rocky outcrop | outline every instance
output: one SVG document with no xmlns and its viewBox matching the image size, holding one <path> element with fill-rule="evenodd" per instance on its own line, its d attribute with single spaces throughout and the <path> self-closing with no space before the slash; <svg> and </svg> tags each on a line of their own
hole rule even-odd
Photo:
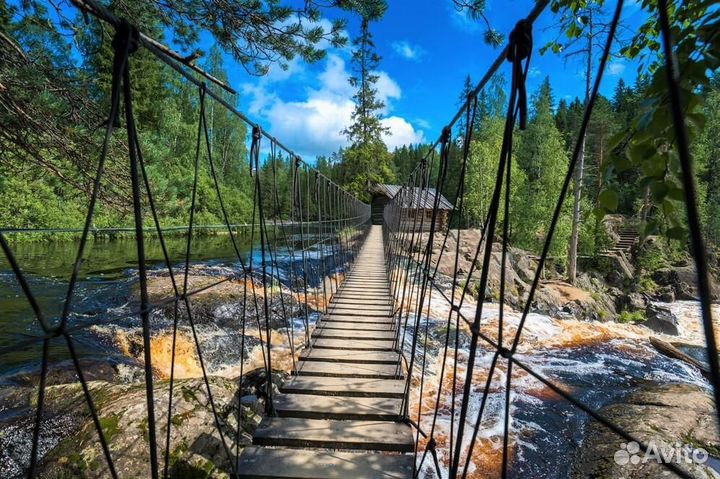
<svg viewBox="0 0 720 479">
<path fill-rule="evenodd" d="M 546 267 L 534 296 L 532 311 L 559 317 L 571 317 L 584 320 L 610 320 L 615 314 L 615 301 L 606 291 L 602 281 L 588 275 L 581 275 L 576 286 L 563 281 L 551 265 Z M 446 278 L 454 278 L 456 250 L 458 250 L 456 283 L 463 287 L 469 276 L 475 283 L 480 279 L 482 267 L 482 251 L 476 256 L 477 246 L 481 238 L 480 230 L 461 230 L 460 246 L 457 245 L 457 231 L 450 231 L 446 241 L 443 236 L 435 239 L 433 253 L 433 262 L 438 266 L 438 272 Z M 506 282 L 505 295 L 505 302 L 517 310 L 523 308 L 538 266 L 538 259 L 528 252 L 518 248 L 509 247 L 504 273 Z M 502 269 L 502 244 L 495 243 L 490 257 L 487 288 L 485 292 L 485 300 L 498 302 L 500 295 L 500 286 Z M 471 292 L 477 295 L 479 291 L 475 289 Z"/>
<path fill-rule="evenodd" d="M 697 275 L 695 267 L 693 263 L 689 261 L 681 261 L 673 264 L 672 266 L 655 271 L 652 275 L 652 278 L 658 285 L 671 288 L 676 299 L 687 300 L 695 300 L 698 298 L 697 281 Z M 710 277 L 711 283 L 711 295 L 714 302 L 720 300 L 720 289 L 714 280 Z"/>
<path fill-rule="evenodd" d="M 264 387 L 264 373 L 247 375 L 240 390 L 237 380 L 210 377 L 210 388 L 220 424 L 218 431 L 204 380 L 177 380 L 174 385 L 173 410 L 170 419 L 170 434 L 169 463 L 173 477 L 229 477 L 231 463 L 226 451 L 233 458 L 236 444 L 240 447 L 251 443 L 251 435 L 261 418 L 265 402 L 260 393 Z M 41 447 L 42 463 L 40 478 L 100 478 L 109 476 L 109 469 L 101 448 L 97 432 L 88 412 L 79 383 L 51 385 L 47 389 L 47 407 L 44 433 L 53 433 L 55 440 Z M 89 386 L 105 438 L 108 443 L 118 477 L 150 477 L 149 434 L 144 383 L 114 384 L 103 381 L 90 381 Z M 154 388 L 156 421 L 157 451 L 162 468 L 168 420 L 168 381 L 157 381 Z M 5 434 L 0 437 L 3 446 L 12 445 L 13 449 L 3 448 L 3 455 L 11 458 L 16 463 L 15 471 L 20 475 L 29 458 L 29 440 L 32 429 L 31 421 L 24 421 L 15 432 L 19 436 L 22 428 L 24 441 L 15 442 Z M 26 391 L 18 389 L 16 400 L 25 395 L 25 406 L 32 409 L 32 389 Z"/>
<path fill-rule="evenodd" d="M 680 335 L 679 323 L 674 314 L 668 309 L 658 305 L 651 304 L 646 307 L 646 320 L 640 324 L 659 333 L 671 335 Z"/>
<path fill-rule="evenodd" d="M 199 291 L 189 297 L 190 312 L 196 324 L 212 323 L 222 327 L 227 326 L 236 327 L 238 318 L 245 316 L 258 319 L 265 325 L 265 301 L 268 303 L 268 319 L 271 329 L 287 328 L 286 317 L 299 317 L 305 315 L 305 306 L 291 293 L 271 285 L 264 287 L 259 282 L 236 280 L 216 275 L 204 274 L 202 269 L 195 268 L 188 279 L 188 291 Z M 148 279 L 148 290 L 151 303 L 163 305 L 159 311 L 164 317 L 173 318 L 175 314 L 174 290 L 170 276 L 163 274 L 153 276 Z M 187 321 L 188 309 L 184 303 L 180 302 L 177 309 L 178 316 L 181 321 Z M 183 276 L 176 274 L 176 282 L 181 290 Z"/>
<path fill-rule="evenodd" d="M 677 442 L 690 451 L 701 449 L 715 457 L 720 453 L 720 437 L 712 398 L 706 390 L 696 386 L 685 384 L 668 384 L 645 387 L 633 393 L 624 402 L 603 407 L 599 412 L 612 422 L 646 444 L 655 446 L 658 452 L 675 451 Z M 582 445 L 579 449 L 574 472 L 574 477 L 621 477 L 632 479 L 655 477 L 672 477 L 664 466 L 638 449 L 636 443 L 627 441 L 594 420 L 590 425 Z M 680 464 L 694 477 L 713 478 L 718 476 L 706 463 Z M 695 457 L 701 461 L 708 458 L 699 453 Z"/>
</svg>

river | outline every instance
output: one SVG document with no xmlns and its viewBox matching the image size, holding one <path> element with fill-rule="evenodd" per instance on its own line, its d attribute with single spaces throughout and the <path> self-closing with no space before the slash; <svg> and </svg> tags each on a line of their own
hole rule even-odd
<svg viewBox="0 0 720 479">
<path fill-rule="evenodd" d="M 700 351 L 704 342 L 696 302 L 678 301 L 669 306 L 680 321 L 681 336 L 661 336 L 642 326 L 561 319 L 531 313 L 521 341 L 518 358 L 544 376 L 562 385 L 584 402 L 595 409 L 621 401 L 636 388 L 649 384 L 683 383 L 709 390 L 709 385 L 697 369 L 659 354 L 648 342 L 649 336 L 686 343 Z M 71 327 L 98 322 L 105 326 L 78 329 L 73 335 L 80 355 L 87 360 L 114 363 L 133 362 L 118 344 L 118 326 L 125 332 L 138 328 L 136 320 L 127 318 L 132 306 L 137 272 L 135 243 L 132 239 L 96 240 L 89 245 L 69 320 Z M 589 418 L 528 375 L 513 370 L 511 441 L 512 477 L 567 477 L 572 471 L 572 461 L 557 461 L 558 457 L 571 456 L 583 439 Z M 433 292 L 429 314 L 420 319 L 424 333 L 426 327 L 430 345 L 424 358 L 425 381 L 422 401 L 414 388 L 411 411 L 415 419 L 420 406 L 422 427 L 429 428 L 439 385 L 443 383 L 436 432 L 440 462 L 446 476 L 449 457 L 454 350 L 450 348 L 444 377 L 440 377 L 444 332 L 449 310 L 445 301 Z M 42 333 L 6 262 L 0 262 L 0 322 L 4 332 L 0 337 L 0 384 L 21 373 L 37 372 L 42 344 L 31 339 Z M 13 249 L 47 318 L 58 318 L 78 244 L 73 241 L 17 244 Z M 506 366 L 501 360 L 493 377 L 478 442 L 472 455 L 469 477 L 493 477 L 497 473 L 501 458 Z M 240 268 L 228 235 L 201 236 L 194 240 L 192 263 L 204 275 L 224 277 Z M 211 374 L 234 376 L 239 372 L 239 354 L 227 354 L 240 340 L 236 326 L 207 324 L 202 339 L 207 349 Z M 477 386 L 470 400 L 468 431 L 473 427 L 482 396 L 481 387 L 486 377 L 493 351 L 481 344 L 475 366 L 474 382 Z M 272 359 L 289 370 L 292 358 L 287 348 L 290 331 L 277 331 L 272 343 L 279 346 Z M 467 363 L 468 329 L 461 328 L 457 360 L 457 382 L 461 385 Z M 152 274 L 164 268 L 159 241 L 151 238 L 145 248 Z M 492 337 L 497 327 L 499 305 L 490 303 L 484 310 L 483 331 Z M 293 255 L 286 249 L 277 251 L 280 268 L 277 274 L 288 288 Z M 168 246 L 173 263 L 181 266 L 184 257 L 185 238 L 169 237 Z M 51 363 L 61 363 L 69 358 L 65 342 L 55 339 L 51 348 Z M 245 366 L 259 365 L 262 351 L 257 340 L 250 341 Z M 296 344 L 301 343 L 304 326 L 301 313 L 292 318 Z M 519 313 L 506 310 L 506 331 L 511 336 L 518 322 Z M 170 327 L 170 318 L 154 318 L 157 332 Z M 250 242 L 247 238 L 239 245 L 246 260 L 251 256 Z M 462 309 L 467 317 L 473 317 L 476 305 L 468 301 Z M 435 477 L 430 460 L 422 465 L 425 477 Z M 237 315 L 236 309 L 215 310 L 217 317 Z M 190 357 L 186 372 L 188 377 L 199 374 Z M 327 255 L 316 249 L 309 259 L 318 262 Z M 259 251 L 255 247 L 252 261 L 259 261 Z M 404 346 L 407 353 L 411 348 L 409 334 Z M 715 306 L 716 318 L 720 316 L 720 308 Z M 317 317 L 310 316 L 310 327 Z M 463 445 L 467 448 L 468 434 Z"/>
</svg>

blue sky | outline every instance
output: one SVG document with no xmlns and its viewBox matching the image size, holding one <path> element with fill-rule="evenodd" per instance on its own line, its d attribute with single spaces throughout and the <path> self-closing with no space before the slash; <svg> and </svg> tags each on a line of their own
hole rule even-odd
<svg viewBox="0 0 720 479">
<path fill-rule="evenodd" d="M 477 82 L 499 53 L 482 42 L 484 26 L 456 11 L 451 0 L 389 1 L 389 10 L 383 19 L 370 27 L 380 56 L 378 91 L 388 106 L 383 113 L 385 123 L 393 132 L 386 140 L 390 149 L 402 144 L 434 140 L 456 111 L 458 98 L 465 76 L 469 74 Z M 329 154 L 346 144 L 340 132 L 350 120 L 352 89 L 347 82 L 351 47 L 340 49 L 329 48 L 327 58 L 312 65 L 299 60 L 293 61 L 286 72 L 274 67 L 266 78 L 252 77 L 229 58 L 225 58 L 231 84 L 239 91 L 239 106 L 292 149 L 306 158 Z M 583 83 L 580 66 L 551 53 L 540 56 L 537 50 L 558 33 L 551 27 L 556 21 L 548 8 L 534 27 L 535 52 L 531 64 L 528 89 L 533 92 L 546 75 L 550 76 L 556 100 L 583 95 Z M 508 33 L 519 18 L 524 17 L 534 4 L 533 0 L 489 0 L 487 14 L 496 29 Z M 637 66 L 620 58 L 610 61 L 602 92 L 610 96 L 620 77 L 632 84 Z M 622 15 L 629 26 L 637 26 L 643 17 L 637 1 L 628 1 Z M 349 36 L 357 34 L 358 24 L 351 19 L 347 27 Z M 502 70 L 509 71 L 507 63 Z"/>
<path fill-rule="evenodd" d="M 460 91 L 467 75 L 477 82 L 500 53 L 483 42 L 484 24 L 470 19 L 464 12 L 458 12 L 451 0 L 388 0 L 389 10 L 380 21 L 370 24 L 378 53 L 383 57 L 378 70 L 378 93 L 387 105 L 382 114 L 384 123 L 392 132 L 384 139 L 390 149 L 405 144 L 434 141 L 457 110 Z M 238 91 L 237 106 L 296 153 L 311 161 L 319 155 L 328 155 L 347 144 L 341 132 L 349 123 L 353 106 L 351 98 L 354 92 L 348 82 L 350 67 L 351 47 L 349 42 L 345 48 L 328 48 L 326 58 L 313 64 L 294 58 L 286 71 L 274 65 L 265 77 L 252 76 L 226 53 L 224 59 L 231 86 Z M 534 25 L 534 50 L 528 81 L 529 93 L 533 93 L 546 76 L 550 77 L 556 101 L 583 96 L 582 65 L 551 53 L 539 54 L 540 47 L 557 36 L 557 17 L 547 8 Z M 519 18 L 525 17 L 535 4 L 534 0 L 487 0 L 486 14 L 495 29 L 507 36 Z M 610 97 L 620 77 L 630 84 L 635 81 L 637 65 L 622 58 L 613 58 L 609 63 L 601 92 Z M 638 0 L 624 0 L 623 21 L 633 31 L 645 19 Z M 349 17 L 346 34 L 350 39 L 358 34 L 359 19 Z M 201 36 L 201 49 L 208 52 L 214 39 L 207 32 Z M 330 18 L 323 18 L 319 23 L 327 30 L 331 27 Z M 508 77 L 510 64 L 506 62 L 500 70 Z M 336 10 L 326 10 L 327 15 L 344 15 Z M 608 0 L 608 9 L 614 7 L 614 1 Z"/>
</svg>

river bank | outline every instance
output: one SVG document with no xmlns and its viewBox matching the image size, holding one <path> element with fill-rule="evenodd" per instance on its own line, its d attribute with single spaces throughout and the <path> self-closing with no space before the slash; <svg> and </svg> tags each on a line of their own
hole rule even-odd
<svg viewBox="0 0 720 479">
<path fill-rule="evenodd" d="M 175 367 L 177 406 L 170 417 L 172 465 L 178 473 L 204 471 L 210 477 L 225 477 L 230 471 L 224 459 L 225 447 L 214 426 L 214 417 L 207 400 L 195 336 L 201 345 L 204 363 L 225 424 L 222 428 L 230 449 L 246 445 L 264 410 L 264 299 L 269 303 L 274 383 L 290 372 L 307 332 L 320 314 L 322 282 L 314 282 L 308 302 L 291 283 L 290 256 L 281 261 L 280 282 L 267 289 L 237 277 L 231 253 L 226 260 L 194 261 L 188 280 L 192 290 L 224 280 L 220 286 L 200 293 L 191 301 L 191 314 L 196 321 L 194 335 L 184 308 L 178 308 Z M 658 436 L 663 440 L 682 440 L 714 452 L 720 445 L 716 432 L 701 425 L 712 411 L 706 400 L 710 387 L 698 368 L 661 354 L 650 342 L 653 337 L 679 346 L 701 357 L 704 343 L 696 302 L 685 300 L 662 305 L 675 317 L 678 334 L 658 331 L 645 325 L 582 314 L 606 301 L 593 292 L 549 277 L 540 285 L 547 298 L 528 316 L 517 358 L 596 409 L 609 413 L 634 407 L 638 414 L 614 415 L 631 430 L 650 415 L 664 424 L 678 424 Z M 111 437 L 111 451 L 127 475 L 145 476 L 149 459 L 144 405 L 143 348 L 139 319 L 128 315 L 136 305 L 134 271 L 128 266 L 109 274 L 99 271 L 85 278 L 81 311 L 90 319 L 111 312 L 110 322 L 88 328 L 82 337 L 86 352 L 81 360 L 104 427 Z M 582 476 L 612 465 L 614 451 L 621 446 L 618 437 L 599 436 L 594 422 L 521 369 L 512 372 L 511 477 L 555 477 Z M 60 355 L 54 358 L 40 452 L 44 460 L 44 477 L 102 477 L 107 470 L 71 364 Z M 459 348 L 448 350 L 445 374 L 439 375 L 450 307 L 438 291 L 433 291 L 420 319 L 422 339 L 427 334 L 429 348 L 424 360 L 426 374 L 422 398 L 414 377 L 411 416 L 428 428 L 441 384 L 436 441 L 441 466 L 448 467 L 450 429 L 457 426 L 457 409 L 452 415 L 453 383 L 459 401 L 468 360 L 469 330 L 464 324 L 458 329 Z M 0 414 L 4 433 L 0 438 L 0 470 L 5 478 L 19 475 L 29 456 L 37 372 L 31 367 L 17 367 L 3 375 Z M 494 372 L 477 443 L 471 454 L 470 477 L 497 477 L 501 463 L 506 364 L 501 360 Z M 153 310 L 151 343 L 158 408 L 158 437 L 166 437 L 167 403 L 175 310 L 173 302 Z M 494 350 L 481 343 L 476 360 L 468 428 L 473 427 Z M 482 333 L 496 340 L 500 304 L 488 297 L 483 309 Z M 172 283 L 160 270 L 151 273 L 150 293 L 154 303 L 172 295 Z M 505 338 L 512 338 L 520 318 L 518 309 L 507 303 L 505 313 Z M 695 415 L 682 422 L 675 420 L 678 399 L 693 398 Z M 32 280 L 38 285 L 57 284 L 45 301 L 61 291 L 62 279 L 43 277 L 39 264 Z M 410 352 L 416 305 L 411 304 L 404 350 Z M 643 393 L 666 397 L 658 407 L 642 409 Z M 472 319 L 478 304 L 469 296 L 461 312 Z M 325 279 L 326 290 L 343 280 L 342 275 Z M 450 293 L 451 282 L 438 275 L 444 295 Z M 532 262 L 517 252 L 513 267 L 526 261 L 531 272 Z M 422 466 L 426 478 L 435 477 L 427 462 Z M 712 471 L 698 470 L 698 477 L 712 477 Z M 242 313 L 248 318 L 242 335 Z M 322 261 L 319 250 L 310 260 Z"/>
</svg>

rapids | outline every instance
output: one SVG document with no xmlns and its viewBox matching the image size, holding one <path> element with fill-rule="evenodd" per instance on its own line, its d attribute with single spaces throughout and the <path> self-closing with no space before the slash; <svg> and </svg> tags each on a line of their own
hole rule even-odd
<svg viewBox="0 0 720 479">
<path fill-rule="evenodd" d="M 560 319 L 532 313 L 528 316 L 518 348 L 517 359 L 594 409 L 620 401 L 639 386 L 650 384 L 687 383 L 710 389 L 709 384 L 696 368 L 660 354 L 648 343 L 651 336 L 701 347 L 704 343 L 699 316 L 699 304 L 691 301 L 679 301 L 670 305 L 680 324 L 681 334 L 677 336 L 662 335 L 642 326 L 609 322 L 588 322 L 571 319 Z M 510 428 L 508 452 L 511 477 L 568 477 L 572 472 L 572 462 L 576 449 L 581 446 L 589 417 L 518 366 L 513 366 L 510 393 Z M 450 307 L 440 293 L 433 291 L 423 307 L 420 322 L 420 339 L 417 346 L 410 408 L 411 416 L 427 433 L 432 429 L 435 405 L 441 388 L 434 435 L 443 477 L 447 477 L 450 454 L 450 437 L 456 434 L 460 410 L 453 407 L 453 390 L 456 405 L 461 402 L 467 367 L 470 332 L 464 321 L 460 321 L 458 349 L 448 348 L 445 372 L 440 376 Z M 507 372 L 507 361 L 500 358 L 493 374 L 476 443 L 471 454 L 467 478 L 499 477 L 501 472 Z M 472 380 L 473 384 L 461 454 L 463 465 L 468 454 L 471 433 L 477 420 L 494 349 L 481 339 L 479 343 Z M 496 342 L 498 337 L 499 304 L 487 303 L 483 305 L 481 332 Z M 521 314 L 506 306 L 504 313 L 504 346 L 509 347 L 514 337 Z M 418 305 L 412 304 L 412 311 L 406 311 L 407 320 L 404 348 L 408 358 L 412 349 L 411 339 Z M 437 478 L 431 456 L 422 461 L 421 453 L 417 460 L 422 469 L 421 477 Z M 463 315 L 470 320 L 474 319 L 477 305 L 466 299 L 461 310 Z M 456 316 L 452 314 L 451 346 L 454 342 Z M 419 393 L 420 375 L 424 376 L 422 398 Z M 714 305 L 715 318 L 720 317 L 720 305 Z M 423 354 L 426 331 L 427 335 L 427 354 Z M 420 445 L 427 442 L 419 435 Z"/>
<path fill-rule="evenodd" d="M 649 343 L 650 337 L 683 342 L 701 351 L 704 343 L 697 302 L 679 301 L 668 305 L 680 322 L 681 336 L 663 336 L 641 326 L 611 322 L 589 322 L 530 313 L 519 346 L 517 359 L 595 409 L 618 402 L 639 386 L 647 384 L 685 383 L 710 388 L 705 378 L 693 367 L 658 353 Z M 137 353 L 139 318 L 132 316 L 136 289 L 133 241 L 112 245 L 113 254 L 106 254 L 104 243 L 94 244 L 79 285 L 71 322 L 75 325 L 93 324 L 74 333 L 82 358 L 140 369 Z M 590 418 L 517 366 L 512 371 L 509 454 L 512 477 L 565 477 L 571 473 L 573 453 L 581 444 Z M 458 349 L 448 348 L 444 374 L 440 375 L 450 307 L 440 293 L 433 290 L 422 310 L 410 408 L 411 417 L 429 432 L 440 388 L 439 405 L 435 428 L 438 456 L 445 478 L 450 456 L 450 439 L 457 429 L 458 409 L 452 406 L 460 403 L 468 360 L 469 328 L 460 321 Z M 242 355 L 245 363 L 240 364 L 243 340 L 238 317 L 242 312 L 238 295 L 214 298 L 195 328 L 209 374 L 232 378 L 263 365 L 265 353 L 257 324 L 248 321 Z M 468 467 L 469 477 L 498 477 L 501 465 L 507 361 L 499 359 L 493 375 L 478 436 Z M 302 295 L 290 281 L 292 269 L 302 267 L 289 251 L 278 251 L 278 283 L 272 293 L 296 304 L 288 327 L 277 326 L 272 332 L 272 365 L 289 372 L 306 335 Z M 69 245 L 66 252 L 56 245 L 55 255 L 39 254 L 33 245 L 20 250 L 19 258 L 44 309 L 50 315 L 58 313 L 74 251 Z M 40 332 L 11 273 L 3 265 L 0 269 L 0 320 L 5 331 L 0 346 L 6 348 Z M 239 267 L 227 242 L 211 237 L 197 239 L 197 250 L 206 252 L 193 258 L 192 273 L 211 280 L 232 276 Z M 168 378 L 170 370 L 173 316 L 166 307 L 152 312 L 152 351 L 157 377 Z M 477 416 L 494 350 L 481 340 L 475 362 L 472 392 L 462 454 L 465 458 Z M 0 382 L 11 385 L 13 376 L 37 370 L 40 348 L 36 342 L 1 356 Z M 201 368 L 190 327 L 181 320 L 176 351 L 176 377 L 189 378 L 201 376 Z M 480 331 L 497 341 L 499 304 L 484 304 Z M 407 326 L 401 328 L 404 352 L 410 356 L 417 304 L 411 304 L 405 314 Z M 504 343 L 509 346 L 521 315 L 505 307 Z M 313 328 L 323 297 L 312 294 L 308 301 L 308 327 Z M 51 349 L 52 363 L 67 361 L 66 347 L 57 340 Z M 461 310 L 465 318 L 474 318 L 477 305 L 467 298 Z M 150 248 L 155 265 L 150 274 L 162 275 L 162 265 L 157 249 Z M 422 462 L 423 477 L 435 477 L 431 458 Z M 316 249 L 309 257 L 311 264 L 329 258 Z M 311 287 L 318 292 L 324 283 L 313 277 Z M 720 306 L 715 305 L 715 318 L 720 317 Z M 420 372 L 425 372 L 420 396 Z M 180 258 L 181 243 L 173 248 Z M 234 281 L 229 286 L 243 289 Z M 451 336 L 455 334 L 454 315 Z M 175 274 L 183 273 L 179 264 Z"/>
</svg>

